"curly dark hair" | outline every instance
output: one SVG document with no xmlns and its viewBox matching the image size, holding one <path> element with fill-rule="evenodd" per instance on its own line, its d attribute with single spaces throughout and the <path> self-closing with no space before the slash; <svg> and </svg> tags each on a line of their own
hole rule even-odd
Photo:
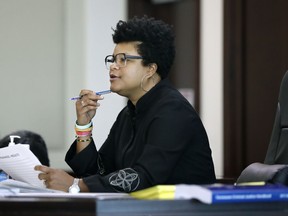
<svg viewBox="0 0 288 216">
<path fill-rule="evenodd" d="M 116 29 L 113 29 L 114 33 L 112 35 L 114 43 L 117 44 L 123 42 L 133 42 L 138 41 L 142 42 L 138 45 L 137 49 L 138 53 L 143 57 L 142 65 L 147 66 L 152 63 L 156 63 L 158 67 L 157 72 L 160 76 L 162 80 L 167 77 L 174 60 L 175 56 L 174 34 L 172 31 L 172 26 L 169 25 L 161 20 L 157 20 L 153 17 L 149 17 L 145 15 L 141 19 L 136 16 L 126 22 L 121 20 L 117 24 Z"/>
</svg>

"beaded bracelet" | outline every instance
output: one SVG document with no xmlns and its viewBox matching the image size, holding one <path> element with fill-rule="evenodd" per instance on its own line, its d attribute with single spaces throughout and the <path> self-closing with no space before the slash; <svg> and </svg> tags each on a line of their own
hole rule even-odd
<svg viewBox="0 0 288 216">
<path fill-rule="evenodd" d="M 81 135 L 83 136 L 79 135 L 75 135 L 76 138 L 89 137 L 91 137 L 93 135 L 91 134 L 87 135 Z"/>
<path fill-rule="evenodd" d="M 86 139 L 82 140 L 84 139 L 77 139 L 78 142 L 88 142 L 92 140 L 93 139 L 90 138 Z"/>
</svg>

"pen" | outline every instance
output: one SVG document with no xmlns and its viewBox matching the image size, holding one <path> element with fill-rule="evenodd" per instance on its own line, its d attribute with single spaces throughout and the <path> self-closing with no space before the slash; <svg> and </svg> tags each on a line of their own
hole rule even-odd
<svg viewBox="0 0 288 216">
<path fill-rule="evenodd" d="M 105 91 L 101 91 L 94 93 L 97 95 L 102 95 L 111 93 L 111 90 L 103 90 Z M 82 96 L 78 96 L 70 98 L 70 100 L 77 100 L 82 98 Z"/>
</svg>

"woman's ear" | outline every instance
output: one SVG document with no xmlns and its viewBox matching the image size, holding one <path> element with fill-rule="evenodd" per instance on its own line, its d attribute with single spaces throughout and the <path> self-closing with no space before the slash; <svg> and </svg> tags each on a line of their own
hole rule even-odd
<svg viewBox="0 0 288 216">
<path fill-rule="evenodd" d="M 149 73 L 151 73 L 151 75 L 152 75 L 157 72 L 157 64 L 156 63 L 153 63 L 149 64 L 148 68 L 149 66 Z"/>
</svg>

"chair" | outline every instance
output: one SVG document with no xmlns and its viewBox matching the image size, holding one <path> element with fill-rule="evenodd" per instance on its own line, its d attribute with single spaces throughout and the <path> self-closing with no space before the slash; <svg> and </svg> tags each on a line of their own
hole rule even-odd
<svg viewBox="0 0 288 216">
<path fill-rule="evenodd" d="M 265 163 L 260 163 L 256 162 L 251 164 L 243 170 L 236 182 L 236 184 L 247 182 L 263 181 L 273 183 L 280 183 L 288 185 L 288 70 L 284 76 L 281 83 L 275 120 L 270 141 L 264 162 Z"/>
</svg>

